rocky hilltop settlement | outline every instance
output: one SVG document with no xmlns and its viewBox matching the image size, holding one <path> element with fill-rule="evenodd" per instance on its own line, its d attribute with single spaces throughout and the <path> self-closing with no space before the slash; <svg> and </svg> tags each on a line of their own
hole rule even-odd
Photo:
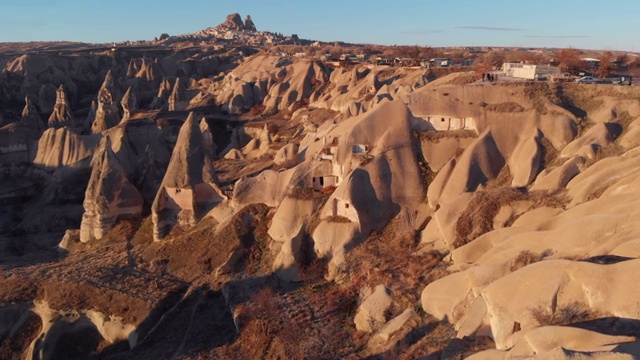
<svg viewBox="0 0 640 360">
<path fill-rule="evenodd" d="M 160 42 L 167 45 L 186 42 L 201 43 L 209 43 L 216 40 L 228 43 L 262 46 L 267 45 L 280 45 L 309 43 L 309 40 L 300 40 L 296 35 L 286 36 L 282 34 L 265 31 L 258 31 L 250 15 L 247 15 L 244 21 L 238 12 L 227 16 L 226 20 L 222 23 L 215 27 L 207 28 L 193 34 L 180 35 L 169 37 Z"/>
<path fill-rule="evenodd" d="M 170 47 L 175 42 L 229 37 L 235 41 L 289 41 L 281 35 L 257 31 L 251 18 L 232 14 L 220 25 L 195 34 L 167 38 L 155 48 L 128 48 L 67 54 L 33 53 L 1 57 L 0 105 L 0 358 L 5 359 L 474 359 L 634 359 L 640 357 L 640 291 L 635 282 L 640 269 L 640 90 L 637 86 L 521 81 L 485 81 L 474 70 L 437 74 L 428 68 L 366 64 L 344 66 L 309 58 L 286 56 L 258 47 Z"/>
</svg>

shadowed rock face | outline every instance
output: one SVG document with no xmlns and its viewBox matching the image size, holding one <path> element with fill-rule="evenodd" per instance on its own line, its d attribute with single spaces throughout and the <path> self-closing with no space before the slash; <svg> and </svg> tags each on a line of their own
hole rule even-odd
<svg viewBox="0 0 640 360">
<path fill-rule="evenodd" d="M 30 129 L 31 129 L 39 136 L 46 128 L 44 123 L 38 114 L 35 106 L 29 97 L 30 96 L 25 96 L 25 106 L 22 112 L 21 119 L 21 123 Z"/>
<path fill-rule="evenodd" d="M 250 31 L 257 31 L 256 27 L 250 15 L 247 15 L 247 16 L 244 23 L 244 29 Z"/>
<path fill-rule="evenodd" d="M 235 13 L 228 15 L 224 23 L 223 23 L 219 26 L 227 29 L 234 30 L 240 30 L 244 29 L 245 26 L 239 14 L 238 13 Z"/>
<path fill-rule="evenodd" d="M 100 136 L 82 135 L 77 134 L 65 127 L 66 128 L 55 129 L 51 128 L 46 130 L 41 137 L 38 143 L 37 152 L 33 164 L 37 167 L 52 170 L 65 167 L 87 167 L 94 152 L 96 147 L 100 140 Z"/>
<path fill-rule="evenodd" d="M 161 109 L 167 105 L 167 102 L 172 91 L 172 83 L 170 79 L 164 78 L 160 84 L 157 95 L 153 100 L 150 106 L 150 109 Z"/>
</svg>

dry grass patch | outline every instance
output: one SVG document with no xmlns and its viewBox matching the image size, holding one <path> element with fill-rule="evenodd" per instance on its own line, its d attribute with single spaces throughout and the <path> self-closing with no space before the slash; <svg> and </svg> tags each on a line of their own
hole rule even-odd
<svg viewBox="0 0 640 360">
<path fill-rule="evenodd" d="M 413 308 L 419 316 L 419 322 L 416 328 L 403 338 L 387 352 L 381 355 L 396 358 L 401 354 L 407 353 L 416 343 L 417 349 L 427 347 L 434 352 L 442 350 L 451 338 L 444 329 L 449 327 L 438 325 L 435 320 L 423 312 L 420 303 L 420 295 L 425 286 L 434 281 L 448 275 L 447 264 L 442 261 L 445 254 L 435 251 L 418 253 L 419 239 L 418 232 L 411 230 L 406 230 L 402 223 L 402 217 L 398 216 L 392 220 L 380 231 L 375 231 L 363 242 L 347 254 L 345 274 L 351 284 L 356 287 L 371 286 L 382 284 L 389 289 L 393 302 L 386 315 L 387 319 L 391 319 L 401 313 L 408 308 Z"/>
<path fill-rule="evenodd" d="M 542 261 L 545 258 L 551 255 L 553 251 L 549 249 L 539 254 L 532 252 L 528 250 L 524 250 L 513 260 L 512 260 L 510 268 L 511 272 L 513 272 L 519 269 L 534 263 Z"/>
<path fill-rule="evenodd" d="M 422 131 L 417 133 L 421 141 L 425 141 L 437 143 L 442 139 L 447 139 L 452 138 L 456 139 L 475 138 L 477 137 L 477 133 L 473 130 L 469 130 L 459 129 L 460 130 L 442 131 Z"/>
<path fill-rule="evenodd" d="M 553 145 L 547 137 L 543 137 L 540 141 L 542 155 L 543 157 L 543 163 L 541 167 L 547 169 L 557 164 L 559 156 L 559 152 Z"/>
<path fill-rule="evenodd" d="M 493 230 L 494 219 L 502 207 L 521 201 L 527 201 L 531 203 L 532 209 L 544 206 L 556 208 L 564 207 L 568 202 L 566 195 L 566 190 L 561 190 L 553 192 L 545 191 L 532 191 L 530 192 L 525 189 L 516 189 L 510 188 L 499 188 L 494 190 L 480 191 L 476 191 L 466 208 L 458 219 L 455 228 L 455 233 L 456 237 L 453 244 L 454 248 L 460 247 L 474 240 L 478 237 L 488 232 Z"/>
<path fill-rule="evenodd" d="M 290 197 L 301 200 L 308 200 L 324 198 L 327 195 L 322 192 L 314 190 L 313 188 L 309 187 L 302 188 L 296 187 L 291 190 L 288 195 Z"/>
<path fill-rule="evenodd" d="M 347 218 L 343 216 L 335 215 L 337 216 L 333 216 L 326 218 L 326 221 L 332 223 L 350 223 L 351 221 Z"/>
<path fill-rule="evenodd" d="M 511 101 L 495 104 L 489 104 L 485 107 L 487 111 L 502 113 L 516 113 L 525 111 L 525 108 L 519 104 Z"/>
<path fill-rule="evenodd" d="M 527 99 L 530 100 L 534 108 L 538 113 L 542 114 L 546 114 L 550 111 L 546 106 L 549 102 L 559 104 L 560 102 L 554 90 L 551 84 L 544 82 L 525 82 L 524 85 L 524 92 Z"/>
<path fill-rule="evenodd" d="M 577 106 L 588 112 L 589 111 L 596 110 L 602 107 L 604 103 L 600 98 L 609 97 L 619 100 L 637 100 L 640 95 L 640 90 L 636 87 L 601 85 L 586 86 L 579 84 L 568 83 L 563 85 L 563 89 L 565 96 Z"/>
</svg>

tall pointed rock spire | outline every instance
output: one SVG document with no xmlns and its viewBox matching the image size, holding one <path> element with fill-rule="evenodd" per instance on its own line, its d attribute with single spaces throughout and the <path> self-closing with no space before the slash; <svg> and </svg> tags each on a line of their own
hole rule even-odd
<svg viewBox="0 0 640 360">
<path fill-rule="evenodd" d="M 24 125 L 40 134 L 46 130 L 46 127 L 43 121 L 38 114 L 35 106 L 31 100 L 28 95 L 25 98 L 25 106 L 23 109 L 21 116 L 21 121 Z"/>
<path fill-rule="evenodd" d="M 129 120 L 133 112 L 137 112 L 137 99 L 131 87 L 130 86 L 125 93 L 121 101 L 121 105 L 123 109 L 123 117 L 121 121 L 124 122 Z"/>
<path fill-rule="evenodd" d="M 51 128 L 61 128 L 61 127 L 73 125 L 73 117 L 67 95 L 63 85 L 61 85 L 56 92 L 56 101 L 54 105 L 53 111 L 48 120 L 48 126 Z"/>
<path fill-rule="evenodd" d="M 91 131 L 94 135 L 117 125 L 120 121 L 119 111 L 114 96 L 115 90 L 113 78 L 110 70 L 109 70 L 101 87 L 98 94 L 96 115 L 91 127 Z"/>
<path fill-rule="evenodd" d="M 129 216 L 136 216 L 141 214 L 144 201 L 142 196 L 135 186 L 129 182 L 128 176 L 112 150 L 109 136 L 105 136 L 101 142 L 93 158 L 91 176 L 85 194 L 85 199 L 83 204 L 85 211 L 83 215 L 80 232 L 80 241 L 86 242 L 94 238 L 99 240 L 110 230 L 119 218 Z"/>
<path fill-rule="evenodd" d="M 227 198 L 218 187 L 216 175 L 213 166 L 212 152 L 195 116 L 191 113 L 181 128 L 165 175 L 157 195 L 152 206 L 152 218 L 154 226 L 154 237 L 156 241 L 162 239 L 175 224 L 194 226 L 201 217 L 205 213 L 218 203 Z"/>
</svg>

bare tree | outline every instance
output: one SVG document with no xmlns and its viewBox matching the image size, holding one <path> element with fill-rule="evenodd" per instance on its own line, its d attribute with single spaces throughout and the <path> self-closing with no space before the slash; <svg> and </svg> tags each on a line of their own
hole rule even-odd
<svg viewBox="0 0 640 360">
<path fill-rule="evenodd" d="M 627 68 L 626 67 L 629 65 L 630 61 L 628 54 L 624 53 L 625 54 L 621 54 L 616 57 L 616 61 L 619 65 L 619 66 Z"/>
<path fill-rule="evenodd" d="M 613 69 L 613 65 L 612 61 L 613 59 L 613 55 L 611 52 L 607 51 L 601 56 L 597 72 L 599 76 L 604 77 L 611 75 Z"/>
<path fill-rule="evenodd" d="M 562 71 L 568 72 L 576 74 L 580 71 L 583 66 L 582 60 L 580 58 L 580 52 L 573 48 L 568 48 L 562 50 L 559 55 L 559 65 Z"/>
<path fill-rule="evenodd" d="M 474 66 L 478 72 L 484 72 L 492 69 L 497 67 L 501 67 L 504 62 L 505 58 L 503 53 L 495 50 L 492 50 L 476 58 L 474 62 Z"/>
</svg>

